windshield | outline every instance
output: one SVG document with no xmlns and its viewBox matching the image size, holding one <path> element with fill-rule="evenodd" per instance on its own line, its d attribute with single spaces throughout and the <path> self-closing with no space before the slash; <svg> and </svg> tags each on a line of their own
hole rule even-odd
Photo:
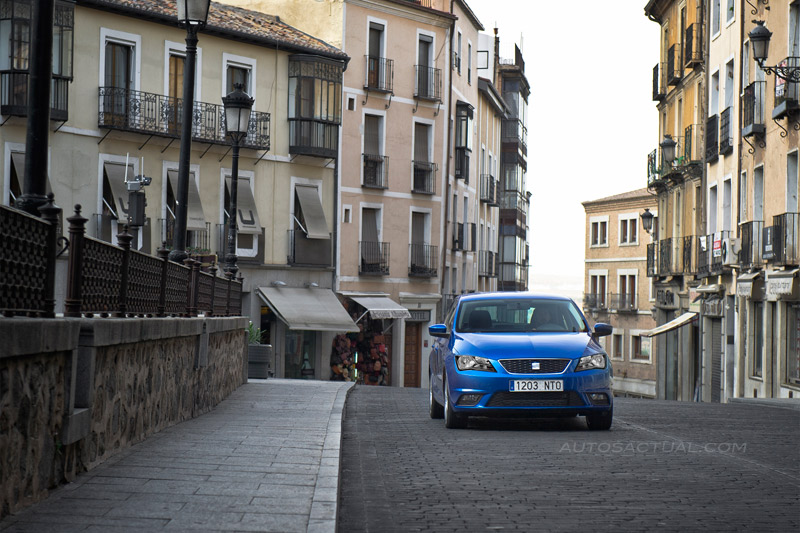
<svg viewBox="0 0 800 533">
<path fill-rule="evenodd" d="M 498 299 L 463 301 L 459 306 L 456 331 L 467 333 L 531 332 L 586 332 L 587 328 L 581 314 L 573 302 L 569 300 L 560 300 L 528 298 L 512 298 L 508 299 Z"/>
</svg>

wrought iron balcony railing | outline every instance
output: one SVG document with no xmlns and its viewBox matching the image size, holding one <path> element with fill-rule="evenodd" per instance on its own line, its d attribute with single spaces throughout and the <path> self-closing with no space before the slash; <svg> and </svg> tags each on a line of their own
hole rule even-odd
<svg viewBox="0 0 800 533">
<path fill-rule="evenodd" d="M 462 251 L 466 249 L 464 223 L 457 223 L 454 225 L 453 242 L 453 251 Z"/>
<path fill-rule="evenodd" d="M 498 181 L 490 174 L 482 174 L 480 178 L 480 201 L 487 203 L 492 206 L 497 206 L 498 204 L 497 196 L 498 186 Z"/>
<path fill-rule="evenodd" d="M 337 156 L 339 123 L 311 119 L 289 118 L 290 133 L 289 152 L 294 155 L 305 155 L 328 158 L 333 158 Z"/>
<path fill-rule="evenodd" d="M 441 69 L 422 65 L 415 65 L 415 98 L 434 101 L 442 101 L 442 88 Z"/>
<path fill-rule="evenodd" d="M 658 243 L 654 242 L 647 245 L 646 261 L 647 269 L 647 277 L 656 277 L 658 274 Z"/>
<path fill-rule="evenodd" d="M 690 68 L 703 62 L 703 43 L 702 34 L 703 26 L 699 23 L 693 23 L 687 27 L 685 31 L 684 50 L 684 66 Z"/>
<path fill-rule="evenodd" d="M 800 216 L 798 213 L 788 212 L 773 217 L 774 237 L 773 246 L 775 259 L 773 261 L 775 265 L 782 266 L 793 266 L 800 265 L 800 220 Z"/>
<path fill-rule="evenodd" d="M 607 308 L 606 295 L 605 293 L 590 293 L 584 295 L 584 301 L 585 307 L 591 310 L 601 310 Z"/>
<path fill-rule="evenodd" d="M 732 107 L 729 107 L 721 112 L 720 117 L 719 148 L 720 155 L 725 155 L 731 153 L 733 150 L 733 134 L 731 122 Z"/>
<path fill-rule="evenodd" d="M 163 137 L 176 138 L 180 137 L 183 110 L 182 99 L 158 94 L 113 87 L 99 87 L 99 104 L 98 127 L 113 129 Z M 194 141 L 229 146 L 230 142 L 225 133 L 225 114 L 223 105 L 200 102 L 193 102 L 192 136 Z M 247 135 L 242 142 L 242 147 L 260 150 L 270 150 L 270 113 L 252 111 Z"/>
<path fill-rule="evenodd" d="M 413 175 L 412 192 L 431 195 L 435 193 L 435 175 L 437 168 L 437 164 L 430 162 L 413 160 L 412 165 L 413 163 Z"/>
<path fill-rule="evenodd" d="M 661 68 L 661 64 L 657 63 L 653 69 L 652 92 L 652 101 L 661 101 L 666 95 L 666 84 L 664 83 L 663 68 Z"/>
<path fill-rule="evenodd" d="M 609 308 L 618 312 L 636 312 L 638 308 L 635 294 L 623 293 L 619 294 L 609 294 Z"/>
<path fill-rule="evenodd" d="M 680 43 L 676 43 L 669 47 L 667 54 L 667 81 L 668 85 L 677 85 L 683 77 L 683 62 L 681 56 L 681 50 Z"/>
<path fill-rule="evenodd" d="M 497 277 L 498 271 L 498 259 L 499 257 L 495 252 L 487 250 L 481 250 L 478 254 L 478 275 L 484 277 Z"/>
<path fill-rule="evenodd" d="M 746 87 L 743 92 L 742 101 L 742 135 L 746 137 L 750 136 L 763 134 L 766 130 L 764 117 L 765 113 L 765 101 L 764 96 L 766 81 L 755 81 Z"/>
<path fill-rule="evenodd" d="M 512 119 L 504 119 L 502 123 L 501 132 L 503 143 L 517 143 L 522 154 L 527 156 L 527 129 L 520 119 L 514 118 Z"/>
<path fill-rule="evenodd" d="M 675 272 L 673 261 L 674 243 L 673 238 L 668 238 L 659 241 L 659 251 L 658 255 L 659 259 L 659 274 L 664 275 L 671 274 Z"/>
<path fill-rule="evenodd" d="M 384 189 L 388 188 L 388 156 L 368 154 L 362 154 L 364 179 L 363 183 L 363 187 Z"/>
<path fill-rule="evenodd" d="M 292 265 L 299 265 L 325 267 L 332 266 L 333 262 L 331 239 L 309 239 L 303 231 L 289 230 L 287 232 L 288 239 L 287 264 Z"/>
<path fill-rule="evenodd" d="M 726 240 L 730 239 L 730 231 L 725 230 L 708 236 L 711 238 L 711 263 L 710 270 L 711 274 L 718 274 L 722 272 L 725 267 L 730 265 L 730 263 L 726 263 L 726 253 L 730 253 L 730 251 L 724 249 Z"/>
<path fill-rule="evenodd" d="M 409 255 L 410 259 L 409 272 L 409 277 L 435 277 L 438 272 L 437 266 L 438 264 L 438 247 L 434 245 L 424 244 L 409 244 Z"/>
<path fill-rule="evenodd" d="M 708 163 L 714 162 L 718 160 L 719 152 L 719 119 L 718 115 L 712 115 L 706 119 L 705 144 L 706 148 L 705 157 L 705 161 Z"/>
<path fill-rule="evenodd" d="M 366 241 L 360 241 L 359 244 L 360 255 L 359 274 L 370 275 L 389 275 L 390 243 L 386 242 Z"/>
<path fill-rule="evenodd" d="M 25 117 L 28 113 L 28 85 L 29 75 L 28 71 L 2 70 L 0 74 L 0 115 Z M 68 121 L 68 87 L 71 79 L 53 75 L 51 85 L 50 119 L 56 121 Z"/>
<path fill-rule="evenodd" d="M 774 106 L 772 115 L 773 119 L 779 119 L 799 109 L 800 109 L 800 83 L 791 81 L 786 81 L 776 77 L 775 90 Z M 792 69 L 800 68 L 800 57 L 794 57 L 790 56 L 781 61 L 777 66 Z"/>
<path fill-rule="evenodd" d="M 700 124 L 690 124 L 685 129 L 682 139 L 679 138 L 677 147 L 676 148 L 678 156 L 676 163 L 678 166 L 685 167 L 689 165 L 698 164 L 703 161 L 702 140 L 701 133 L 702 129 Z"/>
<path fill-rule="evenodd" d="M 464 147 L 455 147 L 455 179 L 463 179 L 465 183 L 469 183 L 470 160 L 471 152 L 470 150 Z"/>
<path fill-rule="evenodd" d="M 742 222 L 739 227 L 739 236 L 741 240 L 741 249 L 739 253 L 739 263 L 742 269 L 748 269 L 761 267 L 763 263 L 762 256 L 762 235 L 763 221 Z"/>
<path fill-rule="evenodd" d="M 683 268 L 682 272 L 686 275 L 692 275 L 697 273 L 696 241 L 695 236 L 683 236 L 683 241 L 682 250 Z"/>
<path fill-rule="evenodd" d="M 698 277 L 706 277 L 710 275 L 713 240 L 713 235 L 702 235 L 697 237 L 697 273 Z"/>
<path fill-rule="evenodd" d="M 393 93 L 393 68 L 394 60 L 385 58 L 365 56 L 366 70 L 366 75 L 364 85 L 365 89 L 389 93 Z"/>
</svg>

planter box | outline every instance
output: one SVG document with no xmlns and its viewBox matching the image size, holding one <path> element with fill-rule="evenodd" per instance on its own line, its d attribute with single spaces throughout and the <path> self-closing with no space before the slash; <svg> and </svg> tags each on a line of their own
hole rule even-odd
<svg viewBox="0 0 800 533">
<path fill-rule="evenodd" d="M 273 347 L 267 344 L 250 344 L 248 347 L 248 378 L 263 379 L 270 377 L 274 377 L 274 373 L 275 367 Z"/>
</svg>

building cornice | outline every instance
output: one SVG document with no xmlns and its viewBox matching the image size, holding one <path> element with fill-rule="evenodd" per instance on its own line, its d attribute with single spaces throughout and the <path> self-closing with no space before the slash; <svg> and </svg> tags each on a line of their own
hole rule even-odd
<svg viewBox="0 0 800 533">
<path fill-rule="evenodd" d="M 391 0 L 345 0 L 345 3 L 361 7 L 373 11 L 385 13 L 392 16 L 401 17 L 421 23 L 444 28 L 449 28 L 457 17 L 449 13 L 428 8 L 407 1 Z"/>
</svg>

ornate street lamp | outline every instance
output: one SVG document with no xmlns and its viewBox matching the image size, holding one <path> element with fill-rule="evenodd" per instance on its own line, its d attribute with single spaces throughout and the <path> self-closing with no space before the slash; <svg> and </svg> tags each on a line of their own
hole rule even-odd
<svg viewBox="0 0 800 533">
<path fill-rule="evenodd" d="M 196 67 L 197 41 L 197 32 L 206 25 L 211 0 L 177 0 L 177 17 L 178 25 L 186 29 L 186 54 L 184 70 L 181 133 L 175 222 L 173 244 L 168 258 L 172 261 L 182 263 L 188 256 L 185 250 L 186 244 L 186 230 L 188 211 L 189 172 L 192 134 L 192 122 Z"/>
<path fill-rule="evenodd" d="M 651 233 L 653 224 L 654 215 L 650 212 L 649 208 L 645 208 L 645 211 L 640 216 L 644 230 L 649 234 Z"/>
<path fill-rule="evenodd" d="M 768 74 L 772 74 L 786 81 L 796 82 L 800 82 L 800 66 L 786 64 L 775 66 L 765 66 L 764 63 L 768 57 L 769 43 L 772 33 L 764 25 L 764 21 L 760 20 L 754 20 L 755 26 L 749 33 L 753 56 L 755 60 L 761 69 Z"/>
<path fill-rule="evenodd" d="M 225 131 L 232 141 L 232 169 L 230 195 L 226 257 L 225 271 L 235 276 L 237 269 L 236 243 L 238 210 L 237 202 L 238 190 L 238 169 L 239 147 L 241 142 L 247 135 L 252 107 L 254 99 L 244 92 L 242 84 L 234 84 L 234 91 L 222 98 L 225 115 Z"/>
<path fill-rule="evenodd" d="M 669 134 L 665 134 L 664 139 L 660 144 L 662 156 L 662 162 L 663 166 L 671 168 L 674 160 L 675 160 L 676 148 L 677 143 L 674 140 Z"/>
</svg>

